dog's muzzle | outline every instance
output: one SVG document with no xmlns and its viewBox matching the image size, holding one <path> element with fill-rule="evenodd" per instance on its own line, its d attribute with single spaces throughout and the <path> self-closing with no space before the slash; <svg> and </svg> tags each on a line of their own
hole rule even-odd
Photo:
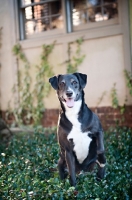
<svg viewBox="0 0 132 200">
<path fill-rule="evenodd" d="M 74 105 L 74 95 L 72 91 L 66 91 L 65 98 L 64 99 L 67 106 L 67 107 L 72 108 Z"/>
<path fill-rule="evenodd" d="M 68 107 L 71 108 L 74 106 L 74 98 L 68 98 L 64 100 L 66 101 L 65 102 Z"/>
</svg>

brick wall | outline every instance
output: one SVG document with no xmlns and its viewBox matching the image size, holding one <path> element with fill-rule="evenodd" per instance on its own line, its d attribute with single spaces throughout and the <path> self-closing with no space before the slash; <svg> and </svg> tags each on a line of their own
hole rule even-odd
<svg viewBox="0 0 132 200">
<path fill-rule="evenodd" d="M 111 107 L 105 107 L 91 108 L 92 111 L 96 113 L 99 117 L 101 122 L 104 129 L 105 130 L 112 126 L 116 126 L 117 124 L 120 126 L 124 126 L 132 128 L 132 106 L 126 106 L 123 114 L 120 113 L 121 108 L 115 109 Z M 46 109 L 43 115 L 42 121 L 42 125 L 45 127 L 50 127 L 57 126 L 58 119 L 59 113 L 59 109 L 48 109 L 47 111 Z M 7 120 L 5 116 L 6 114 L 5 112 L 1 112 L 1 115 L 3 119 L 6 119 L 6 123 L 9 124 L 11 124 L 12 123 L 14 119 L 13 115 L 10 115 Z"/>
<path fill-rule="evenodd" d="M 111 107 L 105 107 L 91 108 L 91 110 L 97 114 L 100 119 L 101 122 L 104 129 L 106 130 L 110 127 L 112 126 L 116 126 L 118 124 L 120 126 L 124 126 L 132 128 L 132 106 L 126 106 L 123 114 L 121 114 L 121 108 L 115 109 Z M 59 111 L 58 109 L 49 109 L 51 110 L 46 110 L 43 116 L 42 122 L 43 126 L 47 127 L 56 126 L 58 121 Z"/>
</svg>

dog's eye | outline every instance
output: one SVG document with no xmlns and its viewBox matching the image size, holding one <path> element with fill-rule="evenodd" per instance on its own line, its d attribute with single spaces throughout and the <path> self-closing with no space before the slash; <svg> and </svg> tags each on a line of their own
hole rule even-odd
<svg viewBox="0 0 132 200">
<path fill-rule="evenodd" d="M 63 82 L 61 82 L 60 85 L 62 87 L 66 84 Z"/>
<path fill-rule="evenodd" d="M 73 86 L 74 85 L 78 83 L 75 81 L 72 82 Z"/>
</svg>

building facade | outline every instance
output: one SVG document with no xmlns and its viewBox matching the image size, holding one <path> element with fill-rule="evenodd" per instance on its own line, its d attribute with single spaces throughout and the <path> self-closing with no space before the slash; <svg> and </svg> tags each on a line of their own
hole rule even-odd
<svg viewBox="0 0 132 200">
<path fill-rule="evenodd" d="M 10 101 L 10 107 L 14 109 L 19 99 L 19 92 L 12 93 L 13 85 L 17 83 L 18 79 L 18 70 L 23 71 L 23 63 L 20 61 L 13 55 L 12 50 L 13 46 L 18 43 L 21 45 L 23 51 L 32 67 L 30 72 L 33 82 L 35 78 L 35 66 L 39 64 L 43 44 L 50 44 L 56 41 L 56 43 L 52 53 L 50 54 L 49 61 L 52 66 L 54 74 L 63 74 L 67 72 L 66 62 L 69 58 L 68 53 L 69 44 L 71 44 L 71 58 L 77 49 L 75 41 L 80 38 L 83 38 L 83 42 L 80 47 L 81 49 L 81 54 L 85 56 L 84 60 L 78 67 L 79 72 L 87 74 L 88 78 L 88 82 L 85 91 L 86 103 L 97 113 L 105 118 L 106 113 L 111 115 L 109 121 L 113 119 L 112 113 L 116 113 L 116 117 L 120 119 L 119 112 L 112 109 L 111 91 L 115 83 L 119 104 L 121 106 L 125 104 L 129 107 L 129 117 L 132 118 L 132 107 L 131 109 L 132 99 L 129 93 L 124 74 L 124 69 L 130 72 L 132 71 L 131 64 L 131 22 L 132 24 L 131 15 L 132 2 L 124 0 L 48 0 L 44 1 L 38 0 L 0 0 L 0 41 L 1 45 L 0 52 L 0 107 L 1 112 L 8 110 L 8 102 Z M 44 99 L 44 103 L 46 110 L 45 117 L 49 118 L 49 122 L 44 119 L 45 126 L 54 125 L 57 119 L 59 104 L 58 100 L 55 95 L 55 91 L 51 90 L 47 98 Z M 50 118 L 50 113 L 51 111 L 55 113 L 53 119 Z"/>
</svg>

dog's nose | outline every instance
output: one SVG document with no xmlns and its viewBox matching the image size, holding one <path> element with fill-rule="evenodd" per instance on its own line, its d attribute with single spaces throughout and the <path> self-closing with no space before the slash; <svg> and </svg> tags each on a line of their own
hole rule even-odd
<svg viewBox="0 0 132 200">
<path fill-rule="evenodd" d="M 71 97 L 73 93 L 72 91 L 67 91 L 66 93 L 67 97 Z"/>
</svg>

